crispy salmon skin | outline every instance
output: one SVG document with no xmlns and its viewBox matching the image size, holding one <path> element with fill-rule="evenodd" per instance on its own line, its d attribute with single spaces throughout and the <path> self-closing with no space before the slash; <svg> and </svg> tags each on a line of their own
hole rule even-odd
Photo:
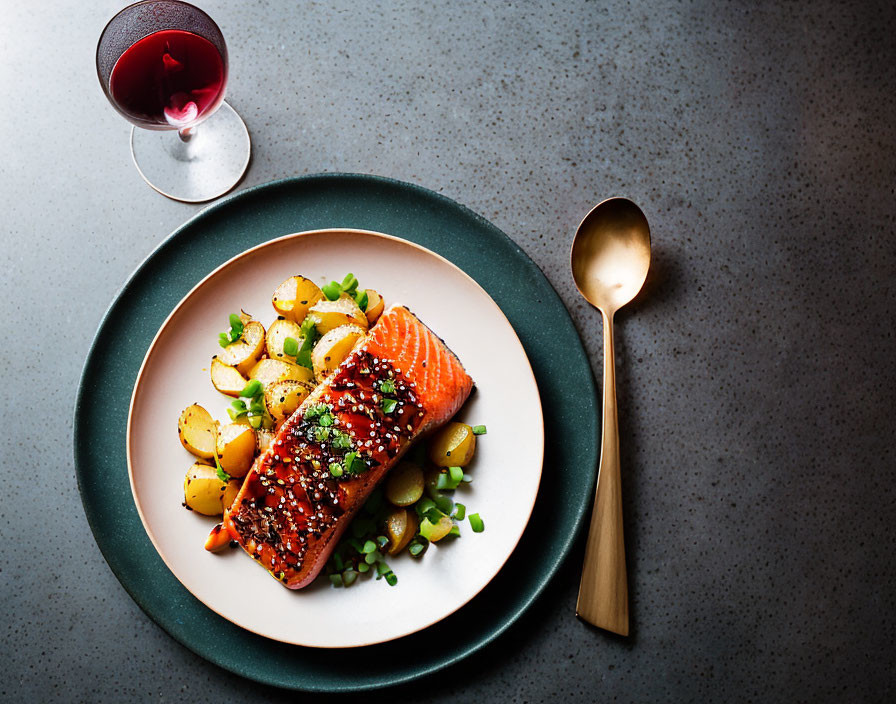
<svg viewBox="0 0 896 704">
<path fill-rule="evenodd" d="M 416 438 L 449 420 L 467 400 L 474 383 L 452 351 L 407 308 L 396 304 L 383 313 L 364 339 L 281 427 L 270 447 L 256 462 L 223 520 L 227 529 L 244 550 L 287 587 L 295 590 L 308 585 L 320 572 L 353 516 L 378 484 Z"/>
</svg>

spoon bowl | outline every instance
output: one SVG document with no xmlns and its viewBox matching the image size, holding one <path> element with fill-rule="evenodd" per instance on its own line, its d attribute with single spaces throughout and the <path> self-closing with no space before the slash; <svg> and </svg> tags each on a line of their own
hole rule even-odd
<svg viewBox="0 0 896 704">
<path fill-rule="evenodd" d="M 606 312 L 615 311 L 632 300 L 641 288 L 646 278 L 650 260 L 650 235 L 647 219 L 637 205 L 625 198 L 611 198 L 600 203 L 587 214 L 579 226 L 574 239 L 571 254 L 571 262 L 573 277 L 579 291 L 592 305 Z"/>
<path fill-rule="evenodd" d="M 580 618 L 598 627 L 623 635 L 629 635 L 629 620 L 623 526 L 613 335 L 613 318 L 616 311 L 634 298 L 645 281 L 650 261 L 650 233 L 646 218 L 636 204 L 624 198 L 611 198 L 595 206 L 582 221 L 576 233 L 571 250 L 571 269 L 576 286 L 585 299 L 602 312 L 604 333 L 603 413 L 600 465 L 576 612 Z"/>
</svg>

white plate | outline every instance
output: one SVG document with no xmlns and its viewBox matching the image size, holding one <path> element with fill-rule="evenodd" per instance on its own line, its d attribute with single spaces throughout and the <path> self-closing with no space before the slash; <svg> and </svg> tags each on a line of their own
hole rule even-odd
<svg viewBox="0 0 896 704">
<path fill-rule="evenodd" d="M 184 586 L 204 604 L 235 624 L 269 638 L 300 645 L 331 648 L 368 645 L 410 634 L 441 620 L 468 602 L 495 576 L 514 549 L 528 521 L 538 489 L 542 467 L 544 436 L 540 399 L 529 361 L 510 323 L 487 293 L 456 266 L 425 248 L 391 236 L 359 230 L 325 230 L 288 235 L 246 251 L 212 272 L 181 301 L 160 329 L 148 351 L 135 385 L 128 423 L 128 460 L 133 496 L 147 533 L 163 560 Z M 230 399 L 213 389 L 207 372 L 229 314 L 243 308 L 268 325 L 276 316 L 269 299 L 278 284 L 298 272 L 321 284 L 352 271 L 365 287 L 375 288 L 390 303 L 404 303 L 454 351 L 476 383 L 476 389 L 457 417 L 469 423 L 488 425 L 488 435 L 480 437 L 470 470 L 475 482 L 454 492 L 470 513 L 480 512 L 487 529 L 476 535 L 464 520 L 461 538 L 431 546 L 420 560 L 404 554 L 387 560 L 400 579 L 395 587 L 366 578 L 347 589 L 336 589 L 324 578 L 297 592 L 286 589 L 241 550 L 210 554 L 202 546 L 216 520 L 183 509 L 183 477 L 193 460 L 177 439 L 176 422 L 182 408 L 197 401 L 223 422 Z"/>
</svg>

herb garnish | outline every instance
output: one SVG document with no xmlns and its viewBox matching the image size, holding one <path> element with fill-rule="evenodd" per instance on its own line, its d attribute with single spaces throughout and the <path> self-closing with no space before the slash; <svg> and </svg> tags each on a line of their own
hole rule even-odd
<svg viewBox="0 0 896 704">
<path fill-rule="evenodd" d="M 222 348 L 225 348 L 240 339 L 244 329 L 244 324 L 238 315 L 234 314 L 230 314 L 229 319 L 230 329 L 228 332 L 219 334 L 219 343 Z"/>
</svg>

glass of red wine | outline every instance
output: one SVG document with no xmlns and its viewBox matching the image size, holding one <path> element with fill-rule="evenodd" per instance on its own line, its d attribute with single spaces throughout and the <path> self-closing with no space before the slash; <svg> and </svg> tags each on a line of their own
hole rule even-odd
<svg viewBox="0 0 896 704">
<path fill-rule="evenodd" d="M 131 149 L 135 164 L 145 181 L 163 195 L 185 202 L 207 201 L 226 193 L 239 182 L 249 164 L 250 140 L 246 126 L 238 114 L 224 100 L 228 71 L 227 49 L 220 29 L 208 15 L 198 8 L 178 0 L 143 0 L 125 8 L 109 21 L 99 40 L 96 57 L 97 72 L 105 94 L 115 108 L 134 125 L 131 132 Z"/>
</svg>

